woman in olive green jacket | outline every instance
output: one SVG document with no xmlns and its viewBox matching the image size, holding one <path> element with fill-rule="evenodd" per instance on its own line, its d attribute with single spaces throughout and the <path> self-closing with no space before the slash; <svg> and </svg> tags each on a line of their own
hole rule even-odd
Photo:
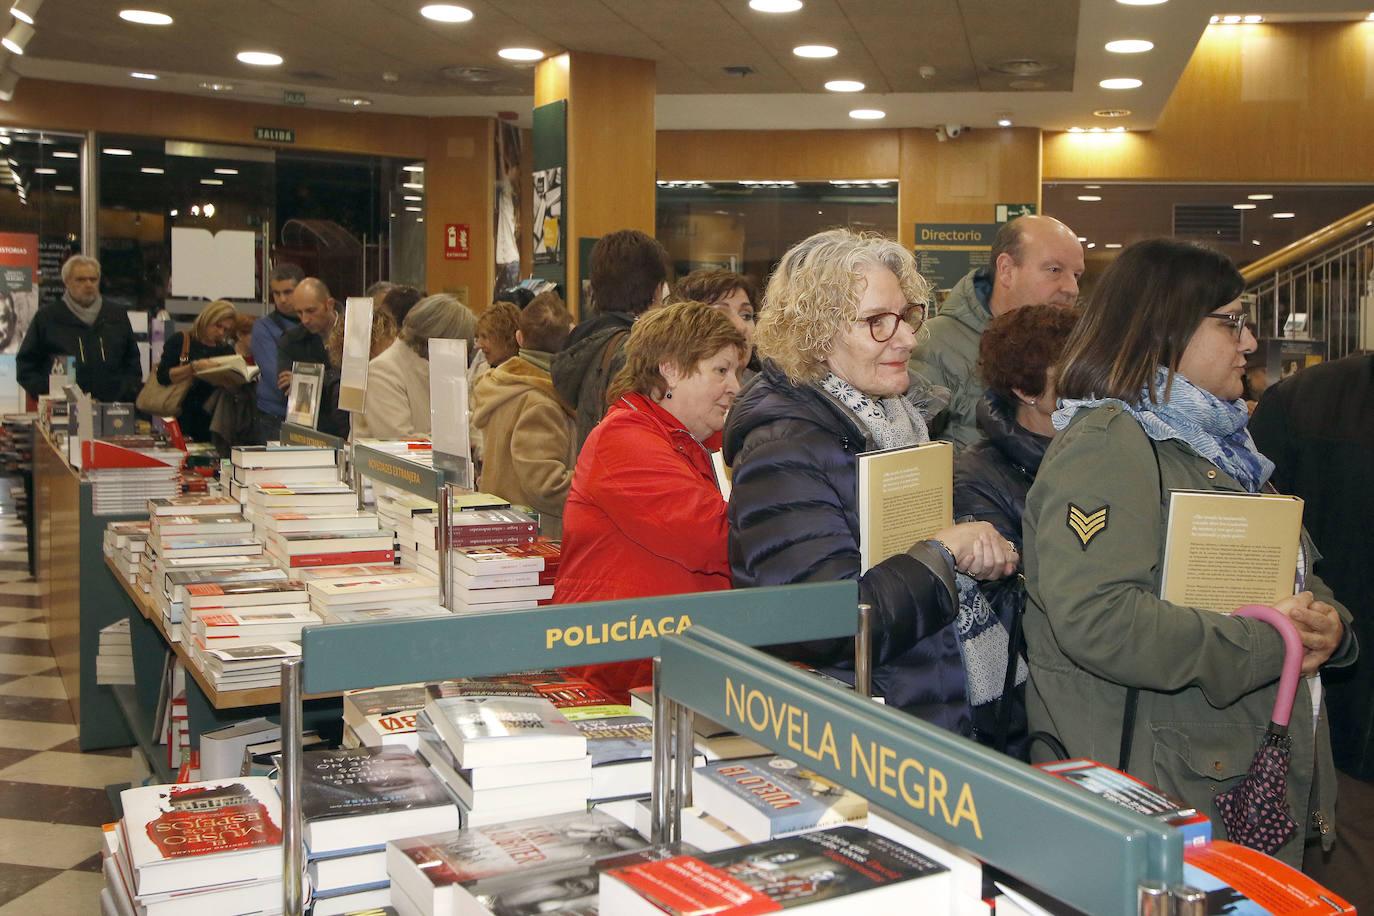
<svg viewBox="0 0 1374 916">
<path fill-rule="evenodd" d="M 1240 396 L 1246 355 L 1257 347 L 1238 298 L 1244 282 L 1226 257 L 1193 244 L 1156 239 L 1128 247 L 1101 278 L 1061 361 L 1056 386 L 1061 399 L 1055 422 L 1059 429 L 1029 495 L 1025 518 L 1025 560 L 1030 598 L 1025 624 L 1031 673 L 1027 702 L 1031 728 L 1056 735 L 1070 753 L 1117 766 L 1124 750 L 1128 772 L 1171 793 L 1211 817 L 1215 838 L 1226 838 L 1213 798 L 1243 777 L 1270 721 L 1283 655 L 1282 639 L 1268 623 L 1173 604 L 1158 598 L 1169 492 L 1176 489 L 1257 492 L 1274 467 L 1252 445 Z M 1305 830 L 1330 846 L 1335 784 L 1325 712 L 1320 703 L 1319 668 L 1352 663 L 1357 652 L 1346 612 L 1310 570 L 1312 555 L 1304 550 L 1295 595 L 1276 595 L 1272 604 L 1294 621 L 1304 642 L 1303 678 L 1294 707 L 1288 805 L 1299 827 L 1276 855 L 1293 865 L 1301 864 Z M 1128 687 L 1138 691 L 1127 741 Z"/>
</svg>

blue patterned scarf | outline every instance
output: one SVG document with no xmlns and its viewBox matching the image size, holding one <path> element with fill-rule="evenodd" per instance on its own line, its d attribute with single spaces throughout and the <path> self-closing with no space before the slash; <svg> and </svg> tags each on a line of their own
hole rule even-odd
<svg viewBox="0 0 1374 916">
<path fill-rule="evenodd" d="M 1119 404 L 1137 420 L 1150 438 L 1156 441 L 1179 440 L 1234 478 L 1250 492 L 1257 492 L 1269 480 L 1275 465 L 1258 451 L 1247 429 L 1248 413 L 1243 400 L 1227 402 L 1196 386 L 1181 375 L 1175 373 L 1167 400 L 1155 404 L 1150 401 L 1151 389 L 1147 387 L 1135 405 L 1108 398 L 1060 399 L 1052 420 L 1056 430 L 1064 430 L 1079 409 L 1111 402 Z M 1152 384 L 1154 390 L 1161 393 L 1166 389 L 1167 369 L 1159 366 Z"/>
</svg>

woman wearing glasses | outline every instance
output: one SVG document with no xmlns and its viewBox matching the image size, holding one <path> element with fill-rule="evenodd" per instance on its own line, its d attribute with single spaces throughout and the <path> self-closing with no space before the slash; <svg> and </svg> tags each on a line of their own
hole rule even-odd
<svg viewBox="0 0 1374 916">
<path fill-rule="evenodd" d="M 929 441 L 929 424 L 946 404 L 948 392 L 910 373 L 907 366 L 924 317 L 928 286 L 917 272 L 912 255 L 894 241 L 835 229 L 803 240 L 784 255 L 768 284 L 755 342 L 764 368 L 741 392 L 727 420 L 723 455 L 734 471 L 729 513 L 731 566 L 735 587 L 857 579 L 861 601 L 872 605 L 875 615 L 874 690 L 893 705 L 964 735 L 982 734 L 961 659 L 963 643 L 956 621 L 963 623 L 964 636 L 996 625 L 988 613 L 976 621 L 962 611 L 955 570 L 979 578 L 1003 577 L 1015 569 L 1016 557 L 1008 542 L 985 522 L 954 525 L 863 572 L 859 566 L 856 455 L 866 451 L 919 444 Z M 839 639 L 776 647 L 781 656 L 806 662 L 849 682 L 853 680 L 853 640 Z M 1000 691 L 1006 643 L 1004 630 L 995 690 Z"/>
<path fill-rule="evenodd" d="M 1257 346 L 1239 299 L 1245 282 L 1227 257 L 1195 244 L 1154 239 L 1126 248 L 1096 284 L 1082 319 L 1066 344 L 1056 381 L 1060 407 L 1053 419 L 1058 429 L 1030 492 L 1023 522 L 1029 597 L 1025 623 L 1031 678 L 1027 701 L 1031 729 L 1055 734 L 1070 754 L 1117 765 L 1210 816 L 1215 838 L 1227 838 L 1213 798 L 1243 776 L 1269 722 L 1284 653 L 1282 639 L 1268 623 L 1169 603 L 1158 597 L 1170 490 L 1259 492 L 1274 467 L 1252 444 L 1241 394 L 1246 358 Z M 1273 605 L 1297 625 L 1305 651 L 1291 731 L 1293 759 L 1288 779 L 1288 807 L 1298 826 L 1276 855 L 1299 865 L 1307 832 L 1330 846 L 1335 781 L 1325 714 L 1321 712 L 1317 674 L 1322 665 L 1348 665 L 1357 654 L 1345 611 L 1310 570 L 1311 550 L 1303 550 L 1294 595 L 1274 595 Z"/>
</svg>

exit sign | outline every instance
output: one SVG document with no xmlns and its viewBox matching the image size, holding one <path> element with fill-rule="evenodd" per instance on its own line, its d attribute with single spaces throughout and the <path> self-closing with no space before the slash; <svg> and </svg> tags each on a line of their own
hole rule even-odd
<svg viewBox="0 0 1374 916">
<path fill-rule="evenodd" d="M 283 99 L 284 103 L 294 105 L 306 105 L 306 92 L 283 90 Z"/>
<path fill-rule="evenodd" d="M 278 143 L 294 143 L 295 138 L 293 129 L 269 127 L 254 127 L 254 140 Z"/>
</svg>

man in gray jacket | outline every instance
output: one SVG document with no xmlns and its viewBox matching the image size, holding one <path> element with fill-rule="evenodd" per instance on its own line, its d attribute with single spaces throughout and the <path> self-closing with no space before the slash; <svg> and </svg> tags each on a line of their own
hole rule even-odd
<svg viewBox="0 0 1374 916">
<path fill-rule="evenodd" d="M 1072 307 L 1077 301 L 1079 279 L 1084 271 L 1083 248 L 1074 232 L 1056 218 L 1038 215 L 1021 217 L 1006 224 L 998 231 L 991 248 L 989 265 L 970 272 L 952 288 L 938 315 L 926 321 L 927 332 L 910 366 L 933 383 L 951 389 L 950 417 L 945 432 L 959 450 L 981 438 L 974 415 L 985 388 L 976 366 L 981 335 L 993 317 L 1027 305 L 1050 304 Z"/>
</svg>

